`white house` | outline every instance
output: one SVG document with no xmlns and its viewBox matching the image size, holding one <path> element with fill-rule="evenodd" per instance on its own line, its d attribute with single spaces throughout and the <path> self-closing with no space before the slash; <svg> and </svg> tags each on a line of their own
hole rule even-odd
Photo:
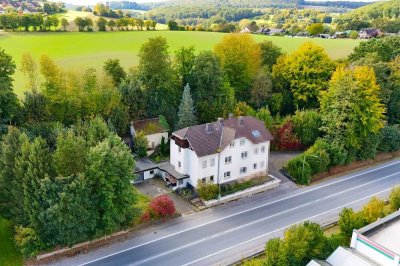
<svg viewBox="0 0 400 266">
<path fill-rule="evenodd" d="M 176 187 L 183 187 L 189 184 L 196 187 L 199 182 L 224 184 L 222 183 L 238 180 L 244 180 L 265 175 L 268 173 L 268 163 L 270 144 L 272 137 L 271 133 L 266 129 L 263 122 L 253 117 L 247 116 L 234 118 L 232 116 L 227 120 L 219 119 L 215 122 L 184 128 L 172 133 L 170 140 L 170 163 L 176 172 L 179 173 L 181 178 L 175 178 L 170 181 L 177 182 Z"/>
<path fill-rule="evenodd" d="M 131 122 L 131 129 L 130 127 L 132 137 L 134 138 L 139 132 L 143 132 L 145 135 L 148 141 L 148 150 L 151 152 L 161 144 L 162 138 L 167 142 L 168 138 L 168 130 L 165 128 L 163 126 L 160 122 L 160 118 L 153 118 L 151 119 L 147 119 L 135 121 Z"/>
</svg>

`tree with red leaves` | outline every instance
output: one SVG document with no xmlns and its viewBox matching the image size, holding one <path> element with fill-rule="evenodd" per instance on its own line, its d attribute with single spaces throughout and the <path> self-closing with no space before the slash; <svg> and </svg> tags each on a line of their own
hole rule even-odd
<svg viewBox="0 0 400 266">
<path fill-rule="evenodd" d="M 171 198 L 166 195 L 161 195 L 156 197 L 152 200 L 150 204 L 150 208 L 154 215 L 158 217 L 161 217 L 165 219 L 171 216 L 175 213 L 176 209 L 175 208 L 174 203 L 171 199 Z"/>
</svg>

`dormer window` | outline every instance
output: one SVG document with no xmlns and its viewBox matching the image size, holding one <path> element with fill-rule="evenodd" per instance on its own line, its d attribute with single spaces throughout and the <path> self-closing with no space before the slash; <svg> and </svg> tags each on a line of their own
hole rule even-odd
<svg viewBox="0 0 400 266">
<path fill-rule="evenodd" d="M 245 143 L 245 139 L 243 138 L 241 139 L 240 140 L 240 144 L 242 147 Z"/>
</svg>

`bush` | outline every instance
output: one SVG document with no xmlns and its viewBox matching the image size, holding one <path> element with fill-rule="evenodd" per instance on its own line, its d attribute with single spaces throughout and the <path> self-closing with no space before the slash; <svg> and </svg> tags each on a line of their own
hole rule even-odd
<svg viewBox="0 0 400 266">
<path fill-rule="evenodd" d="M 344 239 L 343 240 L 342 245 L 348 245 L 354 229 L 358 229 L 362 227 L 366 224 L 365 220 L 363 218 L 361 213 L 356 213 L 350 208 L 345 208 L 340 212 L 339 216 L 339 220 L 338 223 L 340 229 L 340 233 Z"/>
<path fill-rule="evenodd" d="M 387 152 L 391 152 L 396 151 L 400 149 L 400 126 L 398 125 L 387 125 L 381 130 L 380 141 L 378 147 L 379 152 L 380 151 Z"/>
<path fill-rule="evenodd" d="M 394 187 L 390 194 L 389 199 L 390 203 L 391 211 L 396 211 L 400 209 L 400 186 Z"/>
<path fill-rule="evenodd" d="M 135 150 L 137 154 L 140 158 L 146 157 L 147 155 L 147 151 L 148 141 L 144 133 L 142 132 L 137 132 L 137 135 L 136 135 L 134 140 Z"/>
<path fill-rule="evenodd" d="M 305 158 L 305 159 L 310 166 L 311 168 L 311 175 L 324 172 L 328 170 L 330 165 L 330 160 L 329 155 L 326 150 L 325 150 L 321 147 L 317 145 L 310 147 L 304 154 Z"/>
<path fill-rule="evenodd" d="M 34 229 L 20 226 L 19 226 L 14 229 L 16 230 L 15 239 L 16 244 L 19 248 L 24 257 L 32 257 L 37 255 L 44 246 L 36 231 Z"/>
<path fill-rule="evenodd" d="M 176 210 L 174 204 L 174 203 L 171 199 L 171 198 L 166 195 L 161 195 L 156 197 L 151 201 L 150 206 L 151 212 L 157 217 L 161 217 L 165 219 L 175 214 Z"/>
<path fill-rule="evenodd" d="M 384 212 L 385 202 L 375 197 L 374 197 L 363 207 L 362 212 L 363 218 L 369 223 L 370 223 L 377 221 L 379 217 L 380 218 L 384 217 L 385 213 Z"/>
<path fill-rule="evenodd" d="M 376 134 L 370 134 L 365 139 L 365 143 L 358 150 L 356 154 L 357 159 L 360 160 L 365 160 L 375 158 L 377 151 L 377 150 L 379 143 L 379 136 Z"/>
<path fill-rule="evenodd" d="M 328 153 L 330 162 L 328 166 L 328 168 L 338 165 L 341 165 L 346 163 L 348 158 L 348 154 L 343 145 L 340 144 L 336 141 L 327 141 L 329 140 L 319 138 L 314 144 L 313 147 L 314 147 L 318 150 L 324 150 Z"/>
<path fill-rule="evenodd" d="M 265 249 L 265 254 L 266 256 L 264 265 L 269 266 L 277 265 L 275 264 L 278 262 L 280 254 L 280 249 L 282 245 L 282 240 L 279 238 L 272 238 L 274 239 L 270 239 L 266 244 Z"/>
<path fill-rule="evenodd" d="M 266 107 L 264 107 L 258 110 L 257 114 L 256 112 L 256 117 L 264 122 L 266 128 L 270 128 L 272 127 L 273 119 L 269 110 L 268 106 Z"/>
<path fill-rule="evenodd" d="M 197 189 L 199 196 L 203 199 L 207 201 L 208 200 L 214 199 L 218 198 L 218 185 L 214 184 L 209 184 L 203 183 L 199 180 L 198 182 Z"/>
<path fill-rule="evenodd" d="M 309 164 L 305 159 L 305 155 L 300 155 L 296 157 L 287 162 L 286 168 L 291 176 L 295 179 L 296 183 L 301 184 L 309 184 L 311 179 L 312 170 Z"/>
<path fill-rule="evenodd" d="M 275 149 L 285 151 L 294 151 L 301 150 L 303 149 L 303 145 L 294 133 L 293 128 L 293 122 L 289 119 L 288 119 L 279 127 L 274 131 L 274 138 L 273 145 Z"/>
<path fill-rule="evenodd" d="M 301 111 L 296 111 L 295 115 L 292 118 L 293 123 L 294 127 L 294 131 L 296 135 L 300 140 L 301 143 L 306 146 L 311 146 L 317 139 L 320 135 L 319 129 L 322 125 L 322 120 L 320 115 L 317 111 L 313 110 L 305 110 Z"/>
</svg>

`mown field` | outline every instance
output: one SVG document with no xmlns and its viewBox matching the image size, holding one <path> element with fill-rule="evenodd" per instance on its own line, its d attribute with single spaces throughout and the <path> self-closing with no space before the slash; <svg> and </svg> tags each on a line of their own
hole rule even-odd
<svg viewBox="0 0 400 266">
<path fill-rule="evenodd" d="M 182 46 L 189 46 L 193 45 L 197 51 L 204 50 L 211 50 L 216 43 L 220 42 L 224 34 L 220 33 L 204 32 L 184 32 L 162 31 L 144 31 L 142 32 L 135 31 L 131 32 L 94 32 L 90 33 L 68 32 L 59 33 L 55 32 L 50 33 L 8 33 L 0 32 L 0 48 L 5 49 L 7 53 L 11 54 L 16 62 L 18 69 L 21 58 L 24 53 L 30 53 L 34 58 L 38 59 L 42 54 L 46 54 L 52 57 L 58 63 L 66 68 L 80 70 L 90 66 L 100 70 L 104 62 L 110 58 L 116 58 L 120 59 L 123 66 L 128 67 L 137 65 L 138 61 L 138 53 L 141 45 L 149 38 L 157 36 L 162 36 L 167 38 L 170 48 L 171 53 L 175 51 Z M 254 35 L 256 41 L 271 40 L 277 45 L 283 48 L 284 52 L 291 52 L 295 50 L 303 43 L 307 41 L 312 41 L 325 48 L 331 57 L 335 59 L 347 56 L 359 42 L 358 40 L 322 39 L 292 38 L 290 37 L 274 37 Z M 25 79 L 21 72 L 18 70 L 15 76 L 15 91 L 20 97 L 23 93 L 25 83 Z"/>
<path fill-rule="evenodd" d="M 13 241 L 13 235 L 12 228 L 10 222 L 0 217 L 0 265 L 3 266 L 16 266 L 23 265 L 23 262 L 21 254 L 17 251 Z"/>
</svg>

